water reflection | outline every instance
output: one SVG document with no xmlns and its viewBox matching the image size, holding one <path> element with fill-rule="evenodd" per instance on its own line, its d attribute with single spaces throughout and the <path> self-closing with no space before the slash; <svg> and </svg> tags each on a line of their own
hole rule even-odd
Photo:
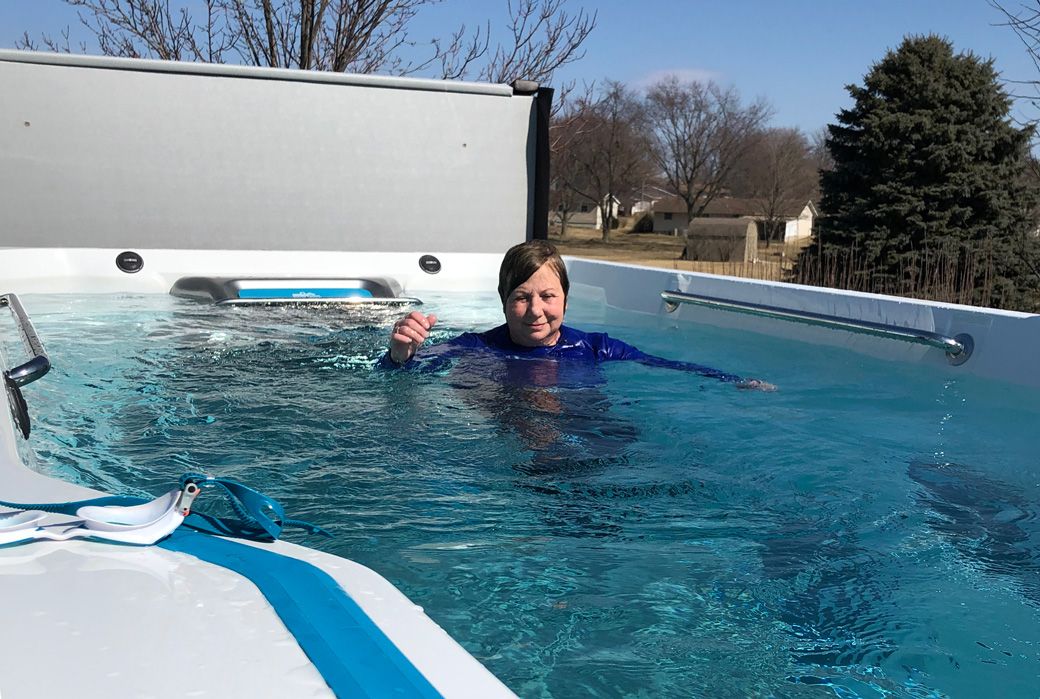
<svg viewBox="0 0 1040 699">
<path fill-rule="evenodd" d="M 922 487 L 917 496 L 918 501 L 930 509 L 933 514 L 928 520 L 929 527 L 947 538 L 960 554 L 989 572 L 1012 577 L 1023 595 L 1034 605 L 1040 605 L 1040 525 L 1038 521 L 1036 504 L 1021 496 L 1016 488 L 966 465 L 915 461 L 909 464 L 909 477 Z"/>
<path fill-rule="evenodd" d="M 598 461 L 623 457 L 626 446 L 634 442 L 639 434 L 635 425 L 613 414 L 611 402 L 602 390 L 606 380 L 599 365 L 587 362 L 519 358 L 471 351 L 457 358 L 447 380 L 467 405 L 490 417 L 499 429 L 517 436 L 525 448 L 534 452 L 533 460 L 525 468 L 533 474 L 541 470 L 573 467 L 576 460 L 582 469 Z"/>
</svg>

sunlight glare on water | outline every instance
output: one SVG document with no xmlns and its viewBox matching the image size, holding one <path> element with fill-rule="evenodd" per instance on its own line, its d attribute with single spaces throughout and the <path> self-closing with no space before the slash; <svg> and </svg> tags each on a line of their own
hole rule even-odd
<svg viewBox="0 0 1040 699">
<path fill-rule="evenodd" d="M 629 363 L 608 364 L 578 380 L 545 381 L 542 369 L 474 356 L 438 373 L 375 369 L 397 312 L 364 314 L 339 308 L 219 308 L 161 296 L 28 296 L 22 297 L 55 368 L 25 391 L 34 423 L 32 461 L 44 472 L 117 493 L 159 493 L 187 470 L 241 479 L 281 500 L 290 515 L 327 526 L 335 539 L 296 539 L 365 564 L 388 578 L 517 693 L 525 697 L 725 697 L 770 696 L 910 697 L 1035 696 L 1040 678 L 1040 485 L 1034 448 L 1040 405 L 1034 392 L 968 379 L 943 365 L 903 365 L 830 348 L 619 312 L 577 301 L 568 311 L 570 325 L 609 333 L 651 352 L 775 382 L 777 393 L 748 392 L 703 377 Z M 422 311 L 438 313 L 435 341 L 502 322 L 496 296 L 430 298 Z"/>
</svg>

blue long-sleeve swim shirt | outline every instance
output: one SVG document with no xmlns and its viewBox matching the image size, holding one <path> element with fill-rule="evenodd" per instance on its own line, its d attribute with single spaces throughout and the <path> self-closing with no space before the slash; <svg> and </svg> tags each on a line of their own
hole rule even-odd
<svg viewBox="0 0 1040 699">
<path fill-rule="evenodd" d="M 467 332 L 432 348 L 434 365 L 428 368 L 440 368 L 445 361 L 459 356 L 468 350 L 489 351 L 501 356 L 528 359 L 579 361 L 598 363 L 610 361 L 636 361 L 645 365 L 690 372 L 725 382 L 738 383 L 745 381 L 740 376 L 695 363 L 670 360 L 645 353 L 633 346 L 611 337 L 605 333 L 587 333 L 565 325 L 560 327 L 560 337 L 556 344 L 549 346 L 526 347 L 512 341 L 506 323 L 485 332 Z M 384 367 L 397 367 L 386 352 L 379 363 Z"/>
</svg>

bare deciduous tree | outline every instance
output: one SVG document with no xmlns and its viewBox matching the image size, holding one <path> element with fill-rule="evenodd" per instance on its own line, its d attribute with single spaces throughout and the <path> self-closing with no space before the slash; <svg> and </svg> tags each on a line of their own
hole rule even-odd
<svg viewBox="0 0 1040 699">
<path fill-rule="evenodd" d="M 751 139 L 770 115 L 770 107 L 761 99 L 744 107 L 735 88 L 723 88 L 714 83 L 682 82 L 672 75 L 651 86 L 647 93 L 646 104 L 653 138 L 651 152 L 670 189 L 686 203 L 688 219 L 698 217 L 724 187 L 735 165 L 750 145 Z"/>
<path fill-rule="evenodd" d="M 810 134 L 810 157 L 817 171 L 817 174 L 834 169 L 834 160 L 827 145 L 827 139 L 830 131 L 825 127 L 821 127 Z M 818 182 L 817 187 L 813 194 L 814 201 L 820 200 L 820 190 Z"/>
<path fill-rule="evenodd" d="M 813 159 L 809 142 L 801 130 L 790 128 L 775 128 L 762 131 L 751 137 L 748 149 L 735 167 L 730 182 L 732 194 L 750 199 L 756 208 L 755 212 L 764 222 L 766 244 L 782 238 L 786 214 L 804 206 L 818 188 L 818 169 Z"/>
<path fill-rule="evenodd" d="M 412 21 L 422 9 L 441 0 L 201 0 L 195 3 L 166 0 L 64 0 L 79 10 L 80 21 L 94 36 L 103 54 L 126 57 L 221 63 L 242 63 L 259 66 L 363 73 L 414 74 L 418 72 L 441 73 L 438 77 L 459 79 L 471 77 L 508 83 L 520 78 L 549 83 L 556 69 L 583 57 L 581 46 L 595 27 L 596 16 L 580 9 L 573 15 L 566 11 L 568 0 L 508 0 L 510 41 L 491 50 L 491 22 L 469 33 L 464 25 L 446 39 L 430 39 L 428 55 L 416 61 L 404 56 L 419 45 L 408 35 Z M 41 44 L 53 50 L 69 50 L 67 29 L 64 45 L 44 34 Z M 26 33 L 18 47 L 35 49 L 38 45 Z"/>
<path fill-rule="evenodd" d="M 489 50 L 490 24 L 474 32 L 468 41 L 462 42 L 461 38 L 466 36 L 464 27 L 453 36 L 454 43 L 461 48 L 440 47 L 439 55 L 442 63 L 442 78 L 465 78 L 472 74 L 481 80 L 497 83 L 510 83 L 518 78 L 548 84 L 558 68 L 578 60 L 584 56 L 581 46 L 595 27 L 596 14 L 589 14 L 583 9 L 572 15 L 566 12 L 566 0 L 507 0 L 509 19 L 509 39 L 498 46 L 483 65 L 474 71 L 473 67 Z"/>
<path fill-rule="evenodd" d="M 37 41 L 32 38 L 28 31 L 24 31 L 21 37 L 15 41 L 15 47 L 27 50 L 45 50 L 57 53 L 73 53 L 70 40 L 70 30 L 67 26 L 60 31 L 60 38 L 56 38 L 51 35 L 45 34 Z M 80 53 L 87 53 L 87 47 L 85 42 L 79 42 L 76 50 Z"/>
<path fill-rule="evenodd" d="M 646 139 L 641 105 L 632 93 L 621 83 L 607 81 L 599 98 L 591 101 L 580 100 L 567 118 L 570 132 L 556 158 L 558 177 L 567 178 L 561 183 L 587 201 L 594 203 L 600 210 L 603 241 L 608 241 L 615 219 L 613 200 L 627 196 L 646 175 L 649 166 L 646 151 Z M 567 158 L 568 162 L 561 164 L 562 158 Z"/>
<path fill-rule="evenodd" d="M 551 222 L 559 226 L 559 234 L 561 238 L 566 238 L 567 228 L 573 215 L 583 202 L 594 203 L 578 193 L 579 189 L 584 191 L 588 189 L 581 167 L 576 157 L 585 135 L 586 120 L 582 119 L 578 110 L 574 109 L 560 114 L 553 120 L 552 131 L 552 155 L 550 189 L 549 193 L 551 216 Z"/>
<path fill-rule="evenodd" d="M 1031 8 L 1024 4 L 1020 4 L 1014 11 L 1010 10 L 1002 3 L 996 0 L 988 0 L 990 5 L 1004 15 L 1006 21 L 1002 24 L 1011 28 L 1021 41 L 1038 72 L 1040 72 L 1040 1 L 1035 8 Z M 1022 80 L 1021 83 L 1030 84 L 1035 87 L 1040 84 L 1040 80 Z"/>
</svg>

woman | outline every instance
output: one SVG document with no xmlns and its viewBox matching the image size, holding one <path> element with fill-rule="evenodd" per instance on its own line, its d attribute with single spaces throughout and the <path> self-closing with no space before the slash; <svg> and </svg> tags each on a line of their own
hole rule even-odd
<svg viewBox="0 0 1040 699">
<path fill-rule="evenodd" d="M 536 240 L 516 245 L 507 252 L 500 267 L 498 292 L 503 304 L 506 323 L 484 333 L 464 333 L 445 344 L 451 347 L 481 349 L 532 359 L 603 361 L 632 360 L 645 364 L 694 372 L 745 388 L 776 390 L 773 385 L 757 380 L 746 380 L 738 376 L 696 364 L 669 360 L 644 353 L 632 346 L 601 333 L 586 333 L 563 325 L 569 285 L 565 264 L 554 246 L 546 241 Z M 425 341 L 437 321 L 436 316 L 413 312 L 393 325 L 387 359 L 400 366 L 410 361 Z"/>
</svg>

